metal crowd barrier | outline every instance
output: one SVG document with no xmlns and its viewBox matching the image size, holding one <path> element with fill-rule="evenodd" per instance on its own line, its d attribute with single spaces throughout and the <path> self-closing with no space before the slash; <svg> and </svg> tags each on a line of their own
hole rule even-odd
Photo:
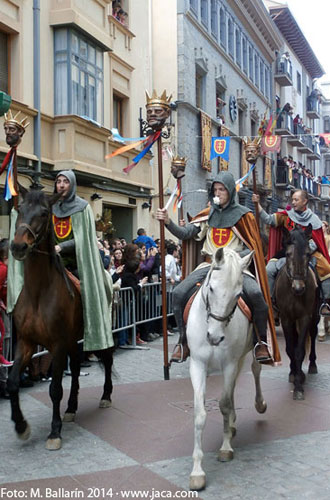
<svg viewBox="0 0 330 500">
<path fill-rule="evenodd" d="M 131 348 L 137 348 L 136 339 L 136 333 L 138 325 L 160 319 L 162 318 L 162 303 L 161 282 L 154 283 L 146 283 L 136 296 L 132 288 L 122 288 L 114 291 L 112 310 L 112 331 L 114 336 L 125 329 L 131 331 Z M 14 359 L 13 340 L 11 335 L 6 332 L 4 347 L 4 355 L 9 361 Z M 168 285 L 167 290 L 167 317 L 173 316 L 172 285 Z M 36 358 L 45 355 L 49 351 L 38 345 L 37 352 L 33 354 L 32 358 Z M 8 330 L 12 331 L 11 324 Z"/>
</svg>

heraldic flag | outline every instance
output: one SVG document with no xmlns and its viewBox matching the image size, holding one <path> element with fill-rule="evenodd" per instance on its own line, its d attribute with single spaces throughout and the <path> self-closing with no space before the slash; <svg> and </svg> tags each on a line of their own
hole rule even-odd
<svg viewBox="0 0 330 500">
<path fill-rule="evenodd" d="M 212 137 L 211 149 L 210 160 L 211 160 L 218 156 L 222 157 L 225 161 L 229 161 L 229 153 L 230 141 L 230 137 Z"/>
</svg>

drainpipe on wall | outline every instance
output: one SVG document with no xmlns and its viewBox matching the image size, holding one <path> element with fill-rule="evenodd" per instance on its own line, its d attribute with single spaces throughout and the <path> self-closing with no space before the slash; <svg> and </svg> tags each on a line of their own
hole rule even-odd
<svg viewBox="0 0 330 500">
<path fill-rule="evenodd" d="M 33 179 L 34 183 L 39 184 L 39 180 L 41 175 L 41 122 L 40 99 L 40 0 L 33 0 L 33 77 L 34 107 L 37 111 L 37 114 L 34 119 L 34 153 L 37 158 L 37 162 L 35 166 L 35 172 L 33 175 Z"/>
</svg>

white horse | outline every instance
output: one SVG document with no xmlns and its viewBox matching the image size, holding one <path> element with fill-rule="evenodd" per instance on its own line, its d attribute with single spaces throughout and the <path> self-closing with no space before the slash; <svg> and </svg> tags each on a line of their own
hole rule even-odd
<svg viewBox="0 0 330 500">
<path fill-rule="evenodd" d="M 247 269 L 253 256 L 254 251 L 242 258 L 233 250 L 221 248 L 217 250 L 213 264 L 191 307 L 187 324 L 187 335 L 190 352 L 190 374 L 194 392 L 194 436 L 193 469 L 190 476 L 190 490 L 202 490 L 206 484 L 206 478 L 202 466 L 203 451 L 201 446 L 202 434 L 206 420 L 205 401 L 206 379 L 209 369 L 222 369 L 224 377 L 224 387 L 219 406 L 223 416 L 224 426 L 224 438 L 218 457 L 220 461 L 228 461 L 233 459 L 233 450 L 231 444 L 231 440 L 236 434 L 235 422 L 236 418 L 234 403 L 234 392 L 236 380 L 246 354 L 253 349 L 252 332 L 252 325 L 237 305 L 238 299 L 243 289 L 243 270 Z M 260 379 L 261 366 L 253 357 L 252 368 L 256 386 L 255 408 L 260 413 L 264 413 L 268 409 L 261 392 Z"/>
</svg>

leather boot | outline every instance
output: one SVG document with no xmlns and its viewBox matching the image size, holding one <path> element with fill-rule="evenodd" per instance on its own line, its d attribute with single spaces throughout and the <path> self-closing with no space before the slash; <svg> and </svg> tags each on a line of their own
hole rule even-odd
<svg viewBox="0 0 330 500">
<path fill-rule="evenodd" d="M 185 361 L 188 357 L 190 353 L 189 348 L 187 343 L 186 330 L 185 326 L 181 327 L 179 327 L 179 334 L 180 332 L 179 340 L 175 347 L 171 357 L 170 362 L 174 362 L 181 363 Z"/>
</svg>

